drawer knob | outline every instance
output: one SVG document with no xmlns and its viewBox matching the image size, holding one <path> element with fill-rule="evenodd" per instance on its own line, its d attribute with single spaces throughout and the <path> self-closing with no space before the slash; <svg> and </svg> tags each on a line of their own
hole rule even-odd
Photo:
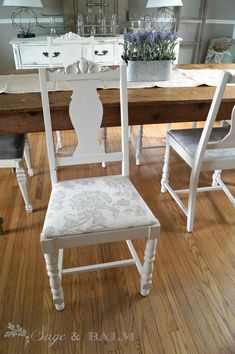
<svg viewBox="0 0 235 354">
<path fill-rule="evenodd" d="M 100 56 L 104 56 L 108 54 L 108 50 L 104 50 L 101 52 L 100 52 L 97 50 L 95 50 L 94 53 L 95 55 Z"/>
<path fill-rule="evenodd" d="M 60 52 L 53 52 L 52 58 L 53 57 L 59 57 L 60 56 Z M 47 52 L 43 52 L 42 54 L 44 55 L 42 56 L 49 57 L 49 53 Z"/>
<path fill-rule="evenodd" d="M 59 57 L 60 56 L 60 52 L 53 52 L 52 58 L 53 57 Z"/>
</svg>

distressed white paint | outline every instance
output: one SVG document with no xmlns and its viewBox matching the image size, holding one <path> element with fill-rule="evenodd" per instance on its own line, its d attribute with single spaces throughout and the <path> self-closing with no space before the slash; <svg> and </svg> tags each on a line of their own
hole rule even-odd
<svg viewBox="0 0 235 354">
<path fill-rule="evenodd" d="M 117 70 L 110 70 L 98 73 L 86 74 L 64 74 L 57 72 L 51 73 L 43 69 L 39 70 L 41 92 L 47 144 L 52 186 L 57 182 L 57 175 L 56 175 L 58 164 L 63 165 L 68 165 L 68 163 L 89 163 L 97 160 L 101 161 L 107 161 L 106 156 L 115 161 L 118 159 L 122 161 L 122 175 L 128 176 L 129 172 L 128 122 L 127 90 L 126 75 L 126 68 L 122 66 Z M 50 280 L 50 284 L 54 302 L 57 310 L 62 310 L 64 307 L 63 293 L 61 285 L 61 280 L 62 274 L 67 274 L 95 270 L 112 268 L 119 266 L 135 264 L 141 274 L 141 294 L 144 296 L 148 295 L 151 286 L 152 278 L 153 264 L 155 257 L 156 239 L 160 230 L 160 226 L 156 218 L 154 224 L 146 226 L 85 234 L 63 236 L 47 239 L 43 234 L 41 237 L 42 248 L 45 254 L 46 265 Z M 59 160 L 57 159 L 53 143 L 53 138 L 50 109 L 47 87 L 47 82 L 53 80 L 67 80 L 73 89 L 69 110 L 71 121 L 78 136 L 78 145 L 73 155 Z M 103 113 L 103 105 L 97 92 L 97 88 L 102 80 L 116 80 L 119 79 L 120 87 L 121 136 L 122 136 L 121 152 L 110 153 L 106 153 L 98 140 L 98 133 L 101 125 Z M 120 241 L 126 241 L 133 258 L 119 261 L 73 268 L 62 269 L 63 263 L 63 249 L 66 248 L 109 242 Z M 143 238 L 147 239 L 144 265 L 142 266 L 137 254 L 130 240 L 138 238 Z M 58 264 L 57 266 L 57 255 L 59 251 Z"/>
</svg>

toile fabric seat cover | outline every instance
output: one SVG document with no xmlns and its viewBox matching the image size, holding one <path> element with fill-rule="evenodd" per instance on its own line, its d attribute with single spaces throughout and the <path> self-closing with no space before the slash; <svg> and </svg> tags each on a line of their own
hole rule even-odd
<svg viewBox="0 0 235 354">
<path fill-rule="evenodd" d="M 121 176 L 107 176 L 105 177 L 87 178 L 83 179 L 64 181 L 54 184 L 50 198 L 42 234 L 45 238 L 54 238 L 78 234 L 90 233 L 144 226 L 152 225 L 158 223 L 158 221 L 127 177 Z"/>
<path fill-rule="evenodd" d="M 170 130 L 168 133 L 170 138 L 174 139 L 192 158 L 194 157 L 196 152 L 203 129 L 199 128 L 195 129 L 188 129 Z M 223 153 L 223 157 L 229 156 L 227 157 L 235 156 L 235 149 L 231 148 L 226 148 L 228 149 L 223 148 L 222 150 L 217 148 L 218 149 L 209 149 L 205 151 L 205 155 L 204 159 L 206 160 L 212 158 L 216 158 L 216 156 L 221 157 L 221 150 Z M 222 140 L 228 133 L 231 128 L 222 127 L 220 128 L 215 128 L 213 129 L 208 142 L 217 142 Z"/>
<path fill-rule="evenodd" d="M 22 158 L 23 155 L 25 142 L 25 138 L 24 134 L 9 134 L 7 135 L 0 135 L 0 159 L 11 159 Z"/>
</svg>

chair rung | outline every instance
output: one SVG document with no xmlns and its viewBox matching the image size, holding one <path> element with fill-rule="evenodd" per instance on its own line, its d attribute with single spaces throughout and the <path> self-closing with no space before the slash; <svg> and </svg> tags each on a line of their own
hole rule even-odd
<svg viewBox="0 0 235 354">
<path fill-rule="evenodd" d="M 227 187 L 223 182 L 221 179 L 222 178 L 218 178 L 216 179 L 217 181 L 220 185 L 220 187 L 224 192 L 229 199 L 230 201 L 233 205 L 234 207 L 235 205 L 235 199 L 232 194 Z"/>
<path fill-rule="evenodd" d="M 161 148 L 165 148 L 166 145 L 164 144 L 159 145 L 161 144 L 157 145 L 148 145 L 142 146 L 142 149 L 146 149 Z"/>
<path fill-rule="evenodd" d="M 145 149 L 161 148 L 165 148 L 166 144 L 165 146 L 165 142 L 164 144 L 154 145 L 142 145 L 142 150 Z M 137 144 L 136 140 L 133 135 L 134 134 L 130 134 L 129 137 L 132 144 L 135 149 L 137 148 Z"/>
<path fill-rule="evenodd" d="M 79 267 L 63 269 L 62 272 L 63 275 L 67 275 L 68 274 L 85 272 L 89 271 L 106 269 L 119 267 L 122 266 L 136 264 L 136 260 L 134 259 L 127 259 L 123 260 L 104 263 L 91 265 Z"/>
<path fill-rule="evenodd" d="M 188 215 L 188 211 L 187 209 L 181 200 L 176 193 L 176 191 L 174 191 L 168 183 L 164 183 L 164 185 L 172 197 L 176 202 L 181 209 L 185 214 L 186 216 Z"/>
<path fill-rule="evenodd" d="M 197 192 L 204 192 L 216 190 L 220 190 L 223 188 L 220 186 L 209 186 L 207 187 L 201 187 L 197 188 Z M 173 191 L 177 194 L 185 194 L 189 192 L 189 189 L 181 189 Z"/>
</svg>

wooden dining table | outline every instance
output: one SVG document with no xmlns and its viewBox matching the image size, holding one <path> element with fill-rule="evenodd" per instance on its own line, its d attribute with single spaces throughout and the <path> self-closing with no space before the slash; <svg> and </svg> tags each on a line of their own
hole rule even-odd
<svg viewBox="0 0 235 354">
<path fill-rule="evenodd" d="M 196 87 L 184 87 L 162 88 L 157 87 L 149 88 L 138 88 L 128 89 L 128 99 L 129 125 L 160 124 L 158 123 L 181 122 L 202 121 L 206 119 L 215 88 L 203 85 Z M 44 131 L 42 108 L 40 93 L 4 93 L 0 94 L 0 134 L 19 133 L 28 133 Z M 65 130 L 73 128 L 68 115 L 68 106 L 70 101 L 71 91 L 54 91 L 49 93 L 52 106 L 52 124 L 54 130 Z M 115 89 L 102 89 L 98 91 L 104 108 L 102 127 L 111 127 L 120 125 L 119 97 L 119 91 Z M 235 104 L 235 85 L 227 88 L 219 111 L 217 119 L 221 120 L 230 118 L 232 109 Z M 235 70 L 235 64 L 197 64 L 193 65 L 178 65 L 177 67 L 184 69 L 203 69 L 208 68 L 227 69 L 231 69 Z"/>
</svg>

